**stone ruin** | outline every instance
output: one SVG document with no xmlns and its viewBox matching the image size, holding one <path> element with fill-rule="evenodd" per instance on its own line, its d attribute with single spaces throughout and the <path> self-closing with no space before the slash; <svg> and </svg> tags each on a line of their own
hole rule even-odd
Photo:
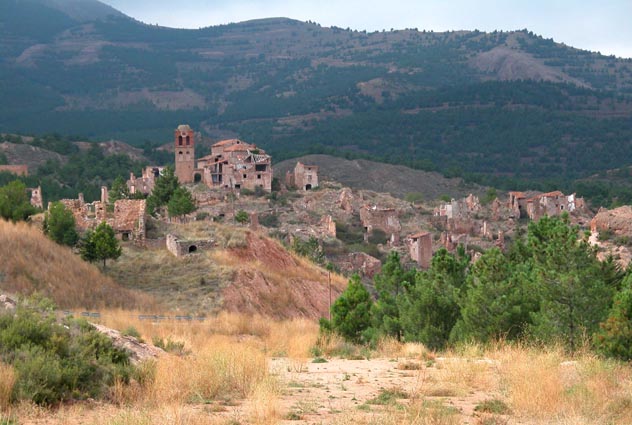
<svg viewBox="0 0 632 425">
<path fill-rule="evenodd" d="M 318 187 L 319 185 L 318 173 L 319 167 L 315 165 L 307 165 L 297 162 L 293 172 L 287 171 L 285 178 L 285 183 L 287 187 L 293 187 L 302 190 L 310 190 Z"/>
<path fill-rule="evenodd" d="M 360 219 L 365 231 L 365 239 L 366 241 L 375 229 L 383 230 L 389 237 L 390 244 L 394 246 L 399 245 L 400 239 L 401 224 L 398 217 L 398 211 L 393 208 L 382 208 L 366 205 L 360 209 Z"/>
<path fill-rule="evenodd" d="M 43 209 L 43 199 L 41 186 L 36 187 L 38 188 L 33 188 L 29 189 L 31 193 L 30 202 L 31 205 L 37 208 L 42 209 Z"/>
<path fill-rule="evenodd" d="M 380 260 L 365 253 L 361 252 L 355 252 L 347 254 L 342 260 L 336 262 L 336 263 L 342 272 L 351 273 L 357 272 L 362 278 L 372 279 L 375 275 L 381 271 L 382 264 Z"/>
<path fill-rule="evenodd" d="M 216 247 L 217 243 L 212 240 L 191 240 L 181 239 L 177 236 L 173 234 L 168 234 L 166 237 L 166 249 L 176 257 L 181 257 L 192 254 L 210 250 Z"/>
<path fill-rule="evenodd" d="M 141 193 L 148 196 L 154 188 L 156 179 L 163 174 L 165 167 L 159 166 L 148 166 L 143 169 L 140 177 L 136 177 L 133 172 L 130 173 L 130 177 L 127 184 L 130 194 Z"/>
<path fill-rule="evenodd" d="M 509 192 L 508 207 L 511 211 L 514 218 L 527 218 L 536 221 L 546 215 L 550 217 L 560 215 L 565 212 L 574 213 L 575 211 L 584 210 L 586 206 L 584 199 L 576 197 L 576 194 L 566 195 L 559 191 L 551 192 L 529 196 L 523 192 Z"/>
<path fill-rule="evenodd" d="M 140 200 L 126 199 L 117 200 L 113 206 L 113 211 L 109 212 L 107 206 L 108 195 L 107 188 L 103 187 L 101 191 L 101 200 L 90 203 L 86 203 L 84 199 L 83 194 L 79 194 L 78 199 L 63 199 L 59 201 L 74 215 L 77 228 L 81 231 L 92 230 L 101 222 L 105 222 L 113 228 L 117 236 L 123 241 L 132 240 L 136 242 L 144 241 L 146 236 L 146 202 L 144 199 Z M 52 204 L 48 203 L 48 210 Z"/>
<path fill-rule="evenodd" d="M 409 249 L 409 253 L 412 260 L 417 263 L 419 267 L 426 269 L 430 267 L 433 254 L 432 247 L 432 234 L 429 232 L 421 232 L 407 236 L 407 242 Z"/>
<path fill-rule="evenodd" d="M 349 214 L 353 213 L 353 205 L 354 197 L 350 188 L 345 188 L 340 192 L 339 204 L 340 208 L 344 211 Z"/>
</svg>

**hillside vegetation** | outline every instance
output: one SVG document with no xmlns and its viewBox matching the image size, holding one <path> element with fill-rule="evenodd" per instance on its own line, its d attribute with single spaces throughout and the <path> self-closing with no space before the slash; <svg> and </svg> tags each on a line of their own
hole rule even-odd
<svg viewBox="0 0 632 425">
<path fill-rule="evenodd" d="M 277 241 L 245 228 L 207 222 L 163 225 L 162 234 L 169 232 L 179 235 L 184 240 L 213 240 L 217 246 L 206 251 L 202 250 L 194 255 L 177 258 L 162 246 L 153 248 L 141 248 L 130 245 L 125 246 L 121 257 L 109 267 L 108 274 L 127 288 L 139 290 L 152 295 L 164 305 L 174 310 L 205 315 L 225 311 L 279 318 L 289 318 L 302 317 L 314 319 L 327 316 L 329 291 L 327 272 L 308 260 L 289 251 Z M 342 276 L 332 273 L 332 299 L 336 299 L 347 283 Z"/>
<path fill-rule="evenodd" d="M 526 180 L 559 182 L 626 165 L 632 160 L 632 130 L 631 121 L 632 65 L 630 61 L 572 48 L 526 30 L 488 33 L 468 31 L 437 33 L 414 29 L 368 33 L 284 19 L 267 19 L 193 30 L 181 30 L 142 24 L 115 11 L 78 15 L 50 2 L 9 0 L 0 5 L 0 51 L 5 59 L 0 65 L 0 131 L 39 133 L 50 131 L 98 138 L 115 137 L 139 145 L 146 140 L 168 142 L 176 125 L 185 122 L 215 138 L 237 136 L 262 146 L 279 160 L 309 153 L 323 153 L 398 163 L 505 186 L 515 186 Z M 85 7 L 100 3 L 86 0 Z"/>
<path fill-rule="evenodd" d="M 43 235 L 41 231 L 24 222 L 12 223 L 0 220 L 0 287 L 2 292 L 16 293 L 27 295 L 36 292 L 50 298 L 62 308 L 131 308 L 155 309 L 158 305 L 151 297 L 134 291 L 124 289 L 113 280 L 102 274 L 98 268 L 85 262 L 68 248 L 58 245 Z"/>
</svg>

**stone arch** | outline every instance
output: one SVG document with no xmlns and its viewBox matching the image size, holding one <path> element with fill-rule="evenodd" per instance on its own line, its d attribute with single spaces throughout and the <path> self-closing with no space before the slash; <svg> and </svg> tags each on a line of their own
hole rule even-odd
<svg viewBox="0 0 632 425">
<path fill-rule="evenodd" d="M 310 190 L 312 189 L 312 185 L 310 184 L 306 184 L 305 186 L 305 190 Z"/>
<path fill-rule="evenodd" d="M 181 145 L 179 146 L 183 145 L 183 138 L 181 134 L 178 138 L 178 145 Z"/>
<path fill-rule="evenodd" d="M 197 251 L 197 246 L 195 245 L 190 245 L 188 248 L 188 253 L 193 253 Z"/>
<path fill-rule="evenodd" d="M 194 173 L 193 178 L 194 176 L 194 183 L 200 183 L 202 180 L 202 175 L 199 173 Z"/>
</svg>

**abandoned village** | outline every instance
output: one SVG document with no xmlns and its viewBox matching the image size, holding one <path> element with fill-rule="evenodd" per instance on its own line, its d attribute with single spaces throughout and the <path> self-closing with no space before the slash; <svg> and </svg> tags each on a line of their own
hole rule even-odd
<svg viewBox="0 0 632 425">
<path fill-rule="evenodd" d="M 484 206 L 476 195 L 437 204 L 430 210 L 424 206 L 408 203 L 389 196 L 385 197 L 341 187 L 334 182 L 320 182 L 318 166 L 297 162 L 293 170 L 282 176 L 275 177 L 271 156 L 262 148 L 238 139 L 221 140 L 212 145 L 210 154 L 196 158 L 196 132 L 188 125 L 179 125 L 173 133 L 174 173 L 180 183 L 191 190 L 198 211 L 182 217 L 163 217 L 164 220 L 184 222 L 199 220 L 233 220 L 237 211 L 247 212 L 251 229 L 266 228 L 258 218 L 272 216 L 280 218 L 280 225 L 269 228 L 290 244 L 296 238 L 307 240 L 314 237 L 321 245 L 337 238 L 337 230 L 355 222 L 360 223 L 364 242 L 377 241 L 383 251 L 398 250 L 404 261 L 421 268 L 428 268 L 434 252 L 442 247 L 454 252 L 460 244 L 476 259 L 485 248 L 493 246 L 504 248 L 506 237 L 512 238 L 520 220 L 538 220 L 542 217 L 569 213 L 573 222 L 591 230 L 595 236 L 591 240 L 596 244 L 600 243 L 596 235 L 601 231 L 625 234 L 631 230 L 623 216 L 632 218 L 632 212 L 623 208 L 610 211 L 603 209 L 593 218 L 583 199 L 557 191 L 546 193 L 509 192 L 503 200 L 496 198 Z M 73 213 L 79 232 L 94 229 L 101 221 L 109 224 L 122 241 L 130 241 L 138 245 L 163 245 L 176 257 L 214 248 L 213 240 L 188 240 L 179 235 L 169 235 L 161 241 L 148 240 L 146 226 L 148 215 L 145 199 L 118 199 L 109 207 L 108 187 L 101 187 L 101 199 L 90 203 L 85 202 L 81 193 L 77 199 L 60 200 Z M 340 270 L 349 272 L 358 271 L 368 279 L 380 270 L 380 260 L 364 252 L 353 252 L 343 256 L 333 256 L 333 260 Z M 127 186 L 129 193 L 137 197 L 149 195 L 165 170 L 165 165 L 146 166 L 139 177 L 130 172 Z M 301 194 L 289 208 L 270 207 L 264 198 L 247 195 L 252 193 L 271 194 L 274 178 L 280 181 L 280 191 Z M 632 256 L 625 247 L 610 247 L 606 251 L 614 254 L 626 266 Z M 42 208 L 42 193 L 40 187 L 30 189 L 32 205 Z M 0 166 L 1 170 L 23 175 L 28 173 L 27 166 Z"/>
</svg>

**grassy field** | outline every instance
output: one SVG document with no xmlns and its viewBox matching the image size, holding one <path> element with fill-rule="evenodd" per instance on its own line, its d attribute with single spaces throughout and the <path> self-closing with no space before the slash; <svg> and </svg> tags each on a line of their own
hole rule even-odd
<svg viewBox="0 0 632 425">
<path fill-rule="evenodd" d="M 17 293 L 26 295 L 38 292 L 52 299 L 62 308 L 105 308 L 109 307 L 138 308 L 150 311 L 156 309 L 157 305 L 151 296 L 123 288 L 114 280 L 102 274 L 98 267 L 85 262 L 69 248 L 60 246 L 44 236 L 39 229 L 25 223 L 12 223 L 0 220 L 0 292 Z"/>
<path fill-rule="evenodd" d="M 125 310 L 109 310 L 102 315 L 101 323 L 119 329 L 134 327 L 144 340 L 168 342 L 177 349 L 143 366 L 136 381 L 131 385 L 115 384 L 107 401 L 71 403 L 52 409 L 38 408 L 29 404 L 9 405 L 5 395 L 10 388 L 12 372 L 7 366 L 0 367 L 0 406 L 6 419 L 15 418 L 18 424 L 72 424 L 89 423 L 108 425 L 167 424 L 268 424 L 284 423 L 375 424 L 627 424 L 632 422 L 632 366 L 602 359 L 586 351 L 569 358 L 559 347 L 535 347 L 500 343 L 485 347 L 472 345 L 445 352 L 431 352 L 419 344 L 406 344 L 384 339 L 374 350 L 349 345 L 336 337 L 319 338 L 317 323 L 303 319 L 276 321 L 265 317 L 223 313 L 200 323 L 163 322 L 159 324 L 138 320 L 132 312 Z"/>
</svg>

